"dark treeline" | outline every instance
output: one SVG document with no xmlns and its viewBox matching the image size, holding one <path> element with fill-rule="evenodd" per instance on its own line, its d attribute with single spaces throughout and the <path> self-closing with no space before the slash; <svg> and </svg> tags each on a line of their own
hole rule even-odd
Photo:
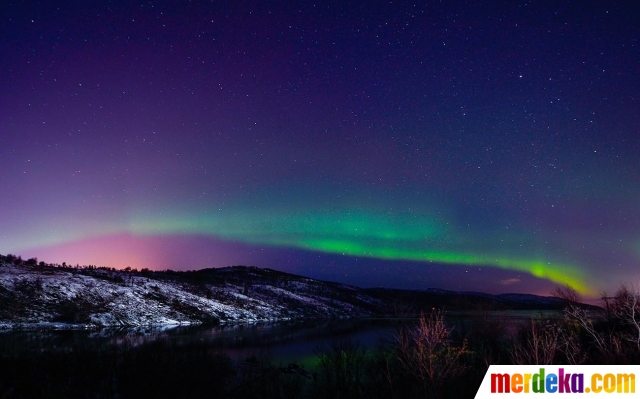
<svg viewBox="0 0 640 399">
<path fill-rule="evenodd" d="M 224 276 L 222 279 L 219 273 L 220 268 L 211 268 L 195 270 L 175 270 L 171 269 L 159 270 L 154 270 L 147 268 L 133 268 L 129 266 L 121 269 L 105 266 L 70 264 L 66 262 L 58 263 L 48 263 L 43 261 L 39 261 L 37 257 L 30 258 L 25 260 L 19 255 L 10 254 L 4 255 L 0 254 L 0 268 L 4 264 L 12 264 L 18 266 L 31 266 L 41 271 L 45 271 L 49 268 L 57 268 L 70 270 L 92 276 L 101 275 L 109 272 L 111 276 L 124 275 L 131 275 L 152 276 L 157 279 L 165 278 L 175 280 L 180 280 L 188 282 L 204 283 L 202 282 L 213 283 L 227 280 Z M 263 278 L 267 277 L 276 278 L 289 276 L 292 277 L 299 277 L 292 274 L 267 268 L 260 268 L 253 266 L 239 266 L 229 266 L 221 269 L 230 270 L 238 270 L 249 269 L 255 274 L 255 278 Z M 246 274 L 242 276 L 246 280 Z"/>
<path fill-rule="evenodd" d="M 4 263 L 8 264 L 33 266 L 46 267 L 51 267 L 67 269 L 84 270 L 94 270 L 119 271 L 139 273 L 152 273 L 153 271 L 147 268 L 139 270 L 136 268 L 127 267 L 123 269 L 117 269 L 112 267 L 91 265 L 81 265 L 77 264 L 74 266 L 65 262 L 59 263 L 48 263 L 43 261 L 39 261 L 37 257 L 30 258 L 25 260 L 19 255 L 10 254 L 4 255 L 0 254 L 0 267 Z M 171 270 L 164 271 L 165 272 L 175 272 Z"/>
<path fill-rule="evenodd" d="M 598 312 L 588 311 L 577 305 L 577 294 L 567 289 L 557 292 L 569 303 L 564 312 L 553 317 L 541 316 L 516 326 L 487 312 L 476 312 L 472 318 L 456 322 L 446 320 L 444 311 L 435 309 L 422 315 L 415 323 L 398 327 L 387 342 L 376 348 L 364 348 L 352 340 L 336 341 L 317 350 L 314 366 L 307 369 L 296 364 L 281 365 L 265 354 L 233 362 L 229 356 L 207 347 L 206 343 L 170 344 L 160 341 L 136 347 L 126 346 L 0 355 L 0 398 L 32 397 L 63 397 L 122 398 L 145 397 L 296 398 L 473 398 L 489 364 L 640 364 L 640 295 L 633 287 L 622 287 L 614 296 L 605 298 L 605 308 Z"/>
</svg>

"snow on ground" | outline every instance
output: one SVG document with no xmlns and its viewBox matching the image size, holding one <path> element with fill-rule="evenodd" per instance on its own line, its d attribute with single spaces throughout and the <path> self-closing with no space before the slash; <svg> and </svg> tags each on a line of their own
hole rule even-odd
<svg viewBox="0 0 640 399">
<path fill-rule="evenodd" d="M 236 281 L 216 284 L 180 281 L 181 273 L 142 273 L 115 271 L 107 269 L 80 269 L 0 263 L 0 329 L 31 326 L 55 328 L 77 327 L 175 325 L 199 324 L 204 322 L 235 323 L 282 320 L 300 317 L 345 317 L 369 314 L 350 303 L 342 302 L 339 297 L 346 292 L 355 296 L 356 291 L 340 284 L 333 288 L 330 284 L 277 272 L 258 269 L 237 267 L 221 269 L 219 275 L 230 276 Z M 357 299 L 374 302 L 372 298 Z"/>
</svg>

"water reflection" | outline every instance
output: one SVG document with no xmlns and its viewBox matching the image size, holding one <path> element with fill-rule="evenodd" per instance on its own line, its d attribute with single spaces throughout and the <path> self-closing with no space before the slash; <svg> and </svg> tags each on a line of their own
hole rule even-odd
<svg viewBox="0 0 640 399">
<path fill-rule="evenodd" d="M 343 339 L 351 339 L 367 346 L 373 346 L 381 339 L 389 336 L 396 323 L 385 320 L 312 320 L 308 321 L 292 321 L 276 323 L 241 324 L 222 326 L 176 326 L 103 329 L 92 331 L 62 330 L 13 331 L 0 334 L 0 352 L 4 354 L 18 355 L 31 352 L 47 352 L 85 350 L 107 350 L 111 347 L 124 346 L 135 347 L 157 341 L 176 346 L 187 345 L 195 342 L 204 343 L 211 349 L 225 353 L 234 358 L 242 358 L 262 352 L 269 352 L 273 357 L 285 361 L 302 359 L 311 355 L 316 348 L 332 340 Z"/>
<path fill-rule="evenodd" d="M 24 353 L 87 350 L 108 350 L 123 346 L 136 347 L 158 341 L 173 346 L 178 346 L 204 342 L 211 350 L 226 354 L 233 359 L 242 359 L 260 354 L 268 353 L 270 357 L 284 363 L 295 361 L 303 364 L 310 362 L 318 348 L 327 346 L 333 341 L 349 339 L 368 349 L 392 340 L 394 332 L 401 326 L 414 323 L 416 319 L 354 319 L 352 320 L 311 320 L 217 326 L 156 326 L 128 328 L 107 328 L 93 331 L 65 330 L 15 331 L 0 333 L 0 354 L 20 355 Z M 476 322 L 478 317 L 487 317 L 495 321 L 501 320 L 514 327 L 521 323 L 540 316 L 539 312 L 507 312 L 479 314 L 461 314 L 452 312 L 447 315 L 448 320 L 459 332 L 467 329 L 469 323 Z"/>
</svg>

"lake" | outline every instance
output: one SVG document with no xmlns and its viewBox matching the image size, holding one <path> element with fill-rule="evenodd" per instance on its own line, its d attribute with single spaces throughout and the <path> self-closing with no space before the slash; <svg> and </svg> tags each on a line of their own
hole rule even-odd
<svg viewBox="0 0 640 399">
<path fill-rule="evenodd" d="M 86 350 L 102 350 L 112 345 L 137 347 L 152 342 L 161 341 L 168 345 L 177 346 L 194 343 L 201 343 L 212 349 L 228 355 L 235 360 L 242 359 L 262 353 L 268 353 L 275 361 L 284 363 L 295 362 L 309 366 L 318 348 L 326 347 L 335 341 L 350 340 L 366 348 L 373 348 L 381 344 L 391 342 L 394 334 L 400 327 L 414 323 L 415 319 L 402 319 L 301 320 L 270 323 L 240 324 L 217 326 L 198 325 L 194 326 L 171 326 L 124 328 L 108 328 L 97 330 L 59 330 L 13 331 L 0 333 L 0 353 L 17 355 L 21 353 L 36 352 Z M 499 311 L 497 312 L 449 312 L 446 316 L 446 321 L 459 331 L 468 328 L 469 324 L 479 319 L 508 325 L 513 331 L 521 324 L 542 314 L 537 311 Z M 549 317 L 548 311 L 544 316 Z"/>
<path fill-rule="evenodd" d="M 371 319 L 367 320 L 313 320 L 270 323 L 242 324 L 223 326 L 175 326 L 103 329 L 93 331 L 79 330 L 59 330 L 13 331 L 0 333 L 0 353 L 18 355 L 24 353 L 87 350 L 103 350 L 113 345 L 136 347 L 150 343 L 160 341 L 170 346 L 178 346 L 195 343 L 205 344 L 208 348 L 226 354 L 236 361 L 261 354 L 269 354 L 276 362 L 287 363 L 294 362 L 308 366 L 317 349 L 327 345 L 334 341 L 349 339 L 365 347 L 373 347 L 382 342 L 391 339 L 394 331 L 400 324 L 396 321 Z"/>
<path fill-rule="evenodd" d="M 303 398 L 356 397 L 377 398 L 400 397 L 425 397 L 426 393 L 440 392 L 434 397 L 460 398 L 473 397 L 486 370 L 483 354 L 499 354 L 506 349 L 494 348 L 497 352 L 468 352 L 463 361 L 461 379 L 445 379 L 428 386 L 412 377 L 399 364 L 396 355 L 386 350 L 376 350 L 381 346 L 392 343 L 398 329 L 417 323 L 415 318 L 399 319 L 312 320 L 218 326 L 152 327 L 87 331 L 69 330 L 14 331 L 0 333 L 0 397 L 110 397 L 133 398 L 137 397 L 174 398 L 210 397 L 233 398 Z M 454 347 L 475 331 L 483 331 L 490 343 L 502 345 L 518 327 L 541 315 L 537 312 L 449 312 L 444 321 L 454 328 Z"/>
</svg>

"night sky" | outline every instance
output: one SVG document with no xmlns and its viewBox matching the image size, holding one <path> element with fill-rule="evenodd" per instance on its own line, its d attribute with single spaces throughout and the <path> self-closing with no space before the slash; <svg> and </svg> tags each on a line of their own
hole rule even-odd
<svg viewBox="0 0 640 399">
<path fill-rule="evenodd" d="M 0 251 L 51 262 L 116 267 L 186 270 L 233 265 L 254 265 L 367 287 L 373 286 L 548 294 L 558 284 L 568 284 L 587 296 L 614 290 L 623 282 L 640 282 L 640 8 L 635 1 L 515 1 L 344 2 L 195 1 L 137 2 L 70 1 L 14 2 L 0 7 Z"/>
</svg>

